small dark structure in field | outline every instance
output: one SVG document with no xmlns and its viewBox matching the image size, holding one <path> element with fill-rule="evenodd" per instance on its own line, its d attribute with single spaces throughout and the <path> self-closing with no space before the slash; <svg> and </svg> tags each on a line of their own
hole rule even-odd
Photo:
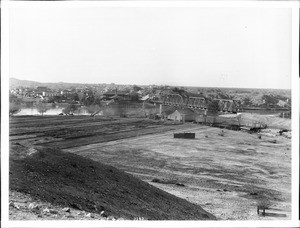
<svg viewBox="0 0 300 228">
<path fill-rule="evenodd" d="M 183 132 L 185 133 L 174 133 L 174 138 L 182 138 L 191 139 L 195 139 L 195 133 Z"/>
<path fill-rule="evenodd" d="M 224 131 L 223 130 L 217 135 L 221 136 L 224 136 Z"/>
<path fill-rule="evenodd" d="M 262 215 L 264 216 L 266 215 L 265 211 L 267 210 L 265 209 L 270 209 L 271 203 L 269 200 L 265 199 L 262 199 L 258 201 L 257 204 L 257 212 L 258 216 L 260 214 L 260 210 L 262 210 Z"/>
<path fill-rule="evenodd" d="M 268 208 L 262 207 L 257 206 L 257 214 L 259 215 L 260 214 L 260 210 L 262 210 L 262 215 L 265 216 L 265 210 Z"/>
<path fill-rule="evenodd" d="M 211 124 L 212 127 L 224 128 L 225 129 L 232 130 L 236 130 L 236 131 L 240 130 L 240 126 L 238 125 L 233 125 L 227 124 L 229 125 L 225 124 Z"/>
<path fill-rule="evenodd" d="M 149 119 L 160 120 L 161 119 L 161 115 L 157 114 L 150 114 L 149 117 Z"/>
<path fill-rule="evenodd" d="M 173 184 L 177 186 L 184 187 L 186 186 L 182 183 L 181 183 L 174 179 L 161 179 L 155 178 L 151 181 L 155 183 L 166 184 Z"/>
<path fill-rule="evenodd" d="M 279 116 L 279 117 L 284 118 L 291 118 L 291 111 L 287 111 L 285 112 L 281 112 Z"/>
<path fill-rule="evenodd" d="M 283 129 L 278 132 L 281 136 L 284 132 L 288 132 L 288 130 L 287 129 Z"/>
<path fill-rule="evenodd" d="M 264 129 L 261 127 L 254 127 L 242 126 L 244 127 L 240 127 L 240 130 L 250 133 L 257 133 L 261 131 L 261 129 Z"/>
<path fill-rule="evenodd" d="M 262 139 L 261 134 L 260 136 L 259 134 L 258 139 Z"/>
</svg>

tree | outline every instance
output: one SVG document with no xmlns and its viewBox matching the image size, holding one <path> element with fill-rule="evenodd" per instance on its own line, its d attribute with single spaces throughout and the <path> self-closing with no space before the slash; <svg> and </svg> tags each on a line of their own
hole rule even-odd
<svg viewBox="0 0 300 228">
<path fill-rule="evenodd" d="M 47 112 L 49 109 L 49 107 L 47 107 L 47 104 L 42 102 L 38 102 L 37 105 L 37 111 L 42 114 L 43 117 L 43 114 Z"/>
<path fill-rule="evenodd" d="M 73 112 L 76 113 L 78 115 L 82 113 L 83 111 L 82 107 L 81 106 L 77 106 L 76 110 Z"/>
<path fill-rule="evenodd" d="M 75 101 L 79 101 L 79 98 L 77 93 L 73 93 L 72 96 L 72 100 Z"/>
<path fill-rule="evenodd" d="M 220 103 L 216 100 L 214 100 L 208 103 L 208 112 L 212 114 L 217 114 L 219 109 L 219 104 L 217 103 Z"/>
<path fill-rule="evenodd" d="M 250 98 L 249 97 L 245 97 L 242 102 L 243 106 L 247 107 L 248 106 L 252 106 L 253 105 Z"/>
<path fill-rule="evenodd" d="M 93 94 L 94 98 L 94 100 L 93 104 L 96 105 L 94 104 L 101 106 L 101 99 L 102 95 L 99 91 L 95 91 Z"/>
<path fill-rule="evenodd" d="M 33 108 L 34 102 L 32 101 L 28 101 L 30 102 L 25 102 L 26 109 L 27 108 Z"/>
<path fill-rule="evenodd" d="M 68 104 L 68 106 L 62 110 L 63 113 L 67 115 L 69 114 L 73 114 L 78 108 L 79 107 L 74 104 Z"/>
<path fill-rule="evenodd" d="M 98 105 L 92 105 L 87 107 L 87 112 L 91 114 L 93 114 L 99 111 L 100 111 L 100 106 Z"/>
<path fill-rule="evenodd" d="M 80 102 L 81 105 L 85 97 L 85 94 L 81 92 L 78 92 L 77 95 Z"/>
<path fill-rule="evenodd" d="M 93 116 L 95 121 L 95 117 L 99 112 L 100 114 L 100 106 L 98 105 L 92 105 L 87 107 L 87 112 L 91 114 L 92 118 Z"/>
<path fill-rule="evenodd" d="M 272 202 L 269 199 L 265 198 L 259 198 L 257 201 L 257 213 L 258 215 L 261 209 L 262 211 L 262 215 L 265 216 L 265 210 L 270 208 L 272 206 Z"/>
<path fill-rule="evenodd" d="M 62 96 L 52 96 L 54 97 L 50 97 L 48 101 L 50 103 L 60 103 L 62 99 Z"/>
<path fill-rule="evenodd" d="M 9 115 L 12 116 L 17 113 L 21 111 L 21 107 L 18 105 L 14 103 L 10 103 L 9 106 Z"/>
<path fill-rule="evenodd" d="M 133 85 L 133 91 L 136 92 L 142 89 L 142 88 L 136 85 Z"/>
<path fill-rule="evenodd" d="M 83 103 L 85 106 L 90 106 L 94 104 L 94 99 L 95 101 L 94 96 L 94 94 L 92 90 L 88 90 L 87 93 L 87 95 L 84 100 Z"/>
<path fill-rule="evenodd" d="M 264 104 L 264 106 L 269 107 L 273 107 L 277 106 L 277 105 L 279 101 L 279 99 L 272 95 L 263 95 L 261 99 L 265 101 Z"/>
</svg>

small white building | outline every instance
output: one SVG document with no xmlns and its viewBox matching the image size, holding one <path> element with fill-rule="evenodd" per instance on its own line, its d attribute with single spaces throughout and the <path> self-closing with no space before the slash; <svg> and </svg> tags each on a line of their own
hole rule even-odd
<svg viewBox="0 0 300 228">
<path fill-rule="evenodd" d="M 195 121 L 195 119 L 197 115 L 193 110 L 189 109 L 180 109 L 176 110 L 172 113 L 168 115 L 167 114 L 167 119 L 176 121 L 180 122 L 184 122 Z"/>
</svg>

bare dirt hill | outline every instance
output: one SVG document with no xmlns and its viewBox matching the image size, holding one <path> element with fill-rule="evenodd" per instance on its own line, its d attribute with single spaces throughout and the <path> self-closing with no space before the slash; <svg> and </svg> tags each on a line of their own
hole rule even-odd
<svg viewBox="0 0 300 228">
<path fill-rule="evenodd" d="M 36 199 L 56 205 L 60 205 L 93 213 L 99 213 L 104 210 L 106 214 L 127 219 L 142 218 L 152 220 L 210 220 L 217 219 L 213 215 L 205 211 L 199 206 L 165 192 L 155 187 L 111 166 L 100 163 L 74 154 L 63 152 L 57 149 L 41 147 L 29 148 L 15 143 L 10 146 L 10 190 L 27 194 Z"/>
</svg>

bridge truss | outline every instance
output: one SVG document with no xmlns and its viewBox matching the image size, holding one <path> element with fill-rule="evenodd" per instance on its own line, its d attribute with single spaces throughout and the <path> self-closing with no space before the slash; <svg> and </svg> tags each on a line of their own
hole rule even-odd
<svg viewBox="0 0 300 228">
<path fill-rule="evenodd" d="M 176 106 L 184 107 L 194 109 L 198 109 L 203 110 L 207 109 L 207 105 L 204 97 L 184 97 L 178 94 L 170 94 L 161 97 L 161 103 L 165 105 Z"/>
<path fill-rule="evenodd" d="M 158 97 L 152 100 L 152 102 L 170 106 L 174 106 L 184 108 L 188 108 L 196 110 L 196 109 L 201 110 L 208 110 L 208 103 L 206 99 L 202 97 L 193 97 L 183 96 L 179 94 L 169 94 L 165 95 L 161 95 L 158 99 Z M 238 100 L 222 99 L 215 99 L 217 100 L 213 100 L 218 102 L 218 111 L 224 112 L 235 113 L 239 111 L 239 107 L 240 105 Z"/>
</svg>

